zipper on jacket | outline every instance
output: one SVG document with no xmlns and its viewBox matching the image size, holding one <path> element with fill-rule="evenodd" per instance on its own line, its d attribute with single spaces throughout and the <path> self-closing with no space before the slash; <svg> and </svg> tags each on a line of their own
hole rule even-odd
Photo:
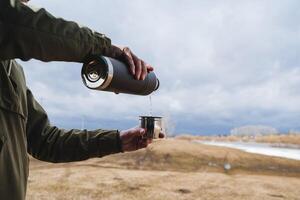
<svg viewBox="0 0 300 200">
<path fill-rule="evenodd" d="M 8 72 L 7 70 L 8 76 L 10 76 L 11 72 L 12 64 L 12 60 L 9 61 Z"/>
</svg>

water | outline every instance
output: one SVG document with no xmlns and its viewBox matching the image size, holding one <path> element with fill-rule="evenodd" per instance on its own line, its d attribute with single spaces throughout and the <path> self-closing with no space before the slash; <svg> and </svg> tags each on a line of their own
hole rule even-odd
<svg viewBox="0 0 300 200">
<path fill-rule="evenodd" d="M 149 112 L 150 116 L 153 116 L 152 105 L 152 98 L 150 94 L 149 96 L 150 105 Z"/>
<path fill-rule="evenodd" d="M 226 142 L 206 141 L 197 141 L 197 142 L 210 145 L 228 147 L 242 150 L 246 152 L 253 153 L 261 154 L 263 155 L 274 156 L 292 159 L 299 160 L 300 160 L 300 149 L 285 148 L 273 147 L 266 143 L 250 143 L 252 142 L 247 143 L 243 142 Z"/>
</svg>

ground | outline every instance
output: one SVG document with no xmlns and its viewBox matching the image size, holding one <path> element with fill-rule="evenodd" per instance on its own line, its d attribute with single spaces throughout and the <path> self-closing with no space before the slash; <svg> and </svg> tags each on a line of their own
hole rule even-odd
<svg viewBox="0 0 300 200">
<path fill-rule="evenodd" d="M 286 199 L 300 199 L 300 161 L 291 160 L 246 153 L 235 149 L 209 146 L 187 141 L 171 139 L 167 139 L 156 142 L 146 149 L 130 153 L 112 155 L 103 158 L 91 159 L 87 161 L 64 164 L 52 164 L 31 160 L 29 183 L 27 199 L 31 200 L 72 199 L 105 199 L 120 200 L 129 199 L 138 200 L 143 199 L 147 200 L 190 199 Z M 224 164 L 230 164 L 231 170 L 224 170 Z"/>
</svg>

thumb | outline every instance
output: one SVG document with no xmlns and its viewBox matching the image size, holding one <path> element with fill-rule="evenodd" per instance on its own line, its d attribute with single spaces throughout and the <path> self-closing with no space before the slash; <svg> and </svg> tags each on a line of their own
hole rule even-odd
<svg viewBox="0 0 300 200">
<path fill-rule="evenodd" d="M 138 131 L 140 136 L 144 136 L 146 131 L 145 130 L 144 128 L 137 128 L 140 130 Z"/>
</svg>

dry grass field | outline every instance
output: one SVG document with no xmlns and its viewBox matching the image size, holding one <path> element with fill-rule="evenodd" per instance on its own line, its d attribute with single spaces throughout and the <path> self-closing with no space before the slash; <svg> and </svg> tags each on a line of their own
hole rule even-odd
<svg viewBox="0 0 300 200">
<path fill-rule="evenodd" d="M 286 159 L 246 153 L 238 150 L 228 148 L 203 145 L 190 141 L 174 139 L 163 139 L 155 142 L 146 149 L 129 153 L 117 154 L 97 159 L 92 159 L 82 162 L 63 164 L 54 164 L 46 163 L 31 159 L 29 183 L 27 195 L 27 200 L 57 199 L 61 200 L 68 199 L 80 200 L 89 199 L 103 199 L 122 200 L 127 199 L 140 200 L 165 200 L 181 199 L 185 200 L 194 199 L 293 199 L 300 199 L 300 161 Z M 232 166 L 230 170 L 224 170 L 224 163 L 228 163 Z"/>
</svg>

